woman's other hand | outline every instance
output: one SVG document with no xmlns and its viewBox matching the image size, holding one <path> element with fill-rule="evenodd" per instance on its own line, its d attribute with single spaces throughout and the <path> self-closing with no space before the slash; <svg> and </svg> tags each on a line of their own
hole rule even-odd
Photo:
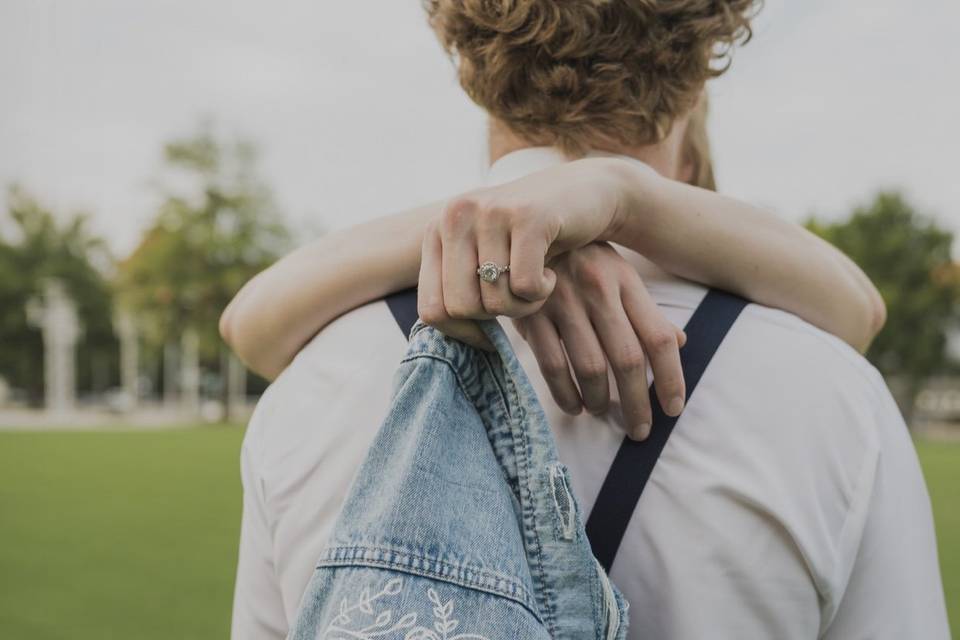
<svg viewBox="0 0 960 640">
<path fill-rule="evenodd" d="M 647 373 L 648 363 L 653 370 L 658 400 L 667 415 L 678 415 L 684 406 L 685 388 L 678 350 L 685 341 L 685 334 L 664 317 L 633 267 L 607 243 L 595 243 L 565 254 L 550 264 L 558 276 L 551 296 L 538 312 L 513 321 L 531 347 L 554 399 L 565 412 L 577 415 L 583 406 L 594 415 L 605 412 L 609 406 L 608 367 L 613 370 L 627 431 L 633 439 L 646 439 L 652 422 Z"/>
</svg>

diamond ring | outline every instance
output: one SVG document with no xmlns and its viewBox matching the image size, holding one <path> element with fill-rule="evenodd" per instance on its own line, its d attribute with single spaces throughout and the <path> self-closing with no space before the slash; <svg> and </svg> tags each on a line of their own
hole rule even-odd
<svg viewBox="0 0 960 640">
<path fill-rule="evenodd" d="M 493 262 L 488 261 L 481 264 L 477 270 L 477 274 L 483 282 L 491 283 L 495 283 L 502 274 L 510 271 L 510 265 L 501 266 Z"/>
</svg>

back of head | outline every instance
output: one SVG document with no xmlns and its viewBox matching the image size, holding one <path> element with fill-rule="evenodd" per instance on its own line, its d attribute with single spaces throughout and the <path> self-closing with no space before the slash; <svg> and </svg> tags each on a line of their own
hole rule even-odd
<svg viewBox="0 0 960 640">
<path fill-rule="evenodd" d="M 571 154 L 580 154 L 591 148 L 613 149 L 657 144 L 667 136 L 673 121 L 695 107 L 705 81 L 726 71 L 732 46 L 750 37 L 750 20 L 759 3 L 753 0 L 423 0 L 431 23 L 441 42 L 456 61 L 462 87 L 475 102 L 530 144 L 556 146 Z"/>
</svg>

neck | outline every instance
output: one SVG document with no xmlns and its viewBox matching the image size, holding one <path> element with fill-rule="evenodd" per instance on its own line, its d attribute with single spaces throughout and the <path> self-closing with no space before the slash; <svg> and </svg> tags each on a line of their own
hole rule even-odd
<svg viewBox="0 0 960 640">
<path fill-rule="evenodd" d="M 632 157 L 643 162 L 665 177 L 676 180 L 680 174 L 683 161 L 681 144 L 687 124 L 685 118 L 674 124 L 669 135 L 659 143 L 651 145 L 629 146 L 597 145 L 593 150 Z M 538 146 L 522 139 L 497 120 L 491 119 L 489 123 L 488 136 L 488 144 L 489 162 L 492 164 L 505 155 L 523 149 Z"/>
</svg>

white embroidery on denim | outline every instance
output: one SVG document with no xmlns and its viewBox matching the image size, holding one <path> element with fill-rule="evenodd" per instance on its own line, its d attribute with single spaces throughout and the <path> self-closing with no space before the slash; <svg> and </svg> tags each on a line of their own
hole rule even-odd
<svg viewBox="0 0 960 640">
<path fill-rule="evenodd" d="M 576 515 L 574 505 L 574 499 L 568 485 L 564 467 L 558 463 L 549 465 L 549 478 L 552 496 L 559 524 L 558 530 L 562 539 L 571 541 L 575 538 L 576 530 Z"/>
<path fill-rule="evenodd" d="M 357 601 L 351 604 L 345 598 L 341 600 L 338 614 L 331 622 L 323 633 L 322 640 L 372 640 L 384 638 L 391 634 L 407 630 L 402 640 L 490 640 L 485 636 L 474 634 L 462 634 L 452 635 L 459 625 L 459 619 L 452 618 L 454 606 L 453 598 L 443 603 L 434 588 L 427 588 L 427 597 L 433 605 L 432 611 L 434 616 L 433 629 L 422 626 L 415 626 L 417 622 L 417 613 L 407 613 L 394 622 L 392 609 L 385 609 L 376 614 L 373 605 L 385 597 L 397 595 L 402 590 L 402 578 L 393 578 L 378 592 L 371 595 L 369 588 L 363 588 Z M 352 619 L 355 614 L 360 614 L 357 620 Z M 373 622 L 368 624 L 369 618 L 373 618 Z M 358 628 L 351 627 L 367 624 Z"/>
</svg>

